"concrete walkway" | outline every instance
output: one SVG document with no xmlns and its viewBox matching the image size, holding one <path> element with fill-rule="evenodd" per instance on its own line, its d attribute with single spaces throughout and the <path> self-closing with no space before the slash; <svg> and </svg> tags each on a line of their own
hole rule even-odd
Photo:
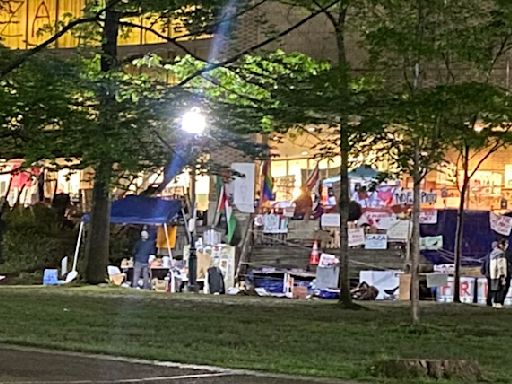
<svg viewBox="0 0 512 384">
<path fill-rule="evenodd" d="M 266 376 L 257 372 L 230 370 L 212 367 L 194 366 L 162 362 L 158 363 L 68 352 L 57 352 L 28 348 L 0 345 L 0 384 L 115 384 L 132 383 L 163 384 L 169 383 L 178 384 L 233 384 L 237 383 L 252 384 L 302 384 L 315 382 L 333 384 L 340 384 L 340 381 L 280 376 Z"/>
</svg>

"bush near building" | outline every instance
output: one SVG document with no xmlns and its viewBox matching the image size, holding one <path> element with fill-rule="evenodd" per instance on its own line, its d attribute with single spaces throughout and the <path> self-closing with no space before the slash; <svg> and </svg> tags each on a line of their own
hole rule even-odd
<svg viewBox="0 0 512 384">
<path fill-rule="evenodd" d="M 56 211 L 52 208 L 41 205 L 37 205 L 26 208 L 18 207 L 4 214 L 5 230 L 1 244 L 2 249 L 0 263 L 0 273 L 9 274 L 27 277 L 31 274 L 42 275 L 42 271 L 46 268 L 55 268 L 60 266 L 61 259 L 67 255 L 72 257 L 77 234 L 77 230 L 71 226 L 64 225 Z"/>
</svg>

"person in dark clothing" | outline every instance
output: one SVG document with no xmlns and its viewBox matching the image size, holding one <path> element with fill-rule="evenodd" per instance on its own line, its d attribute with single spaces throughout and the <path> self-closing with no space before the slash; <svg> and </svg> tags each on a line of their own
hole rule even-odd
<svg viewBox="0 0 512 384">
<path fill-rule="evenodd" d="M 3 240 L 4 234 L 6 231 L 6 227 L 7 227 L 6 223 L 3 219 L 2 217 L 2 213 L 0 210 L 0 263 L 4 262 L 3 261 L 3 252 L 2 254 Z"/>
<path fill-rule="evenodd" d="M 222 272 L 217 266 L 213 266 L 208 269 L 208 279 L 209 293 L 214 294 L 225 294 L 224 278 Z"/>
<path fill-rule="evenodd" d="M 482 260 L 481 269 L 481 274 L 486 277 L 487 281 L 487 290 L 486 305 L 490 307 L 494 306 L 493 305 L 493 299 L 491 287 L 491 281 L 489 273 L 490 253 L 485 256 L 486 257 Z M 495 249 L 497 245 L 496 241 L 492 243 L 491 248 Z"/>
<path fill-rule="evenodd" d="M 491 291 L 491 303 L 493 307 L 502 308 L 506 297 L 505 284 L 506 276 L 510 273 L 507 271 L 508 267 L 505 252 L 508 246 L 508 242 L 504 239 L 501 239 L 496 246 L 491 252 L 489 256 L 487 270 L 488 281 L 490 282 L 489 290 Z"/>
<path fill-rule="evenodd" d="M 508 246 L 505 252 L 505 255 L 507 263 L 507 273 L 505 279 L 504 290 L 505 294 L 501 296 L 500 304 L 503 305 L 505 304 L 505 300 L 508 293 L 510 289 L 512 277 L 512 247 Z"/>
<path fill-rule="evenodd" d="M 308 220 L 312 212 L 313 206 L 313 202 L 310 191 L 308 189 L 304 184 L 301 188 L 301 194 L 293 201 L 295 204 L 295 210 L 294 219 L 303 220 L 301 219 Z"/>
<path fill-rule="evenodd" d="M 149 263 L 149 259 L 150 255 L 154 255 L 156 251 L 155 243 L 153 239 L 150 239 L 149 233 L 144 230 L 141 233 L 141 237 L 136 243 L 133 250 L 134 266 L 132 284 L 133 289 L 138 287 L 138 282 L 141 276 L 143 280 L 143 289 L 150 289 Z"/>
</svg>

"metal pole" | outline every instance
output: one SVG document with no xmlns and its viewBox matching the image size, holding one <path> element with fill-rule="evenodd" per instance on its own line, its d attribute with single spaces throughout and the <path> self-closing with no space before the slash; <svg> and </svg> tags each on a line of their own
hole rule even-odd
<svg viewBox="0 0 512 384">
<path fill-rule="evenodd" d="M 189 263 L 188 267 L 189 269 L 189 275 L 188 279 L 189 283 L 189 291 L 196 292 L 196 273 L 197 258 L 195 244 L 195 226 L 196 212 L 195 205 L 196 207 L 195 188 L 195 168 L 190 173 L 190 181 L 191 207 L 191 211 L 192 228 L 189 227 L 190 233 L 190 240 Z"/>
</svg>

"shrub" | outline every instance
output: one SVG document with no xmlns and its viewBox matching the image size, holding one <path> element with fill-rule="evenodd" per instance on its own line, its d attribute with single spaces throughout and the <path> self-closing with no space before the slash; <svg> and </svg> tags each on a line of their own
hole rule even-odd
<svg viewBox="0 0 512 384">
<path fill-rule="evenodd" d="M 17 208 L 5 214 L 4 219 L 6 223 L 6 230 L 1 244 L 4 265 L 0 266 L 0 271 L 4 270 L 13 273 L 31 273 L 41 271 L 49 267 L 58 267 L 62 258 L 67 255 L 71 257 L 73 254 L 77 231 L 73 229 L 64 228 L 55 211 L 51 208 L 41 205 L 37 205 L 27 208 Z"/>
</svg>

